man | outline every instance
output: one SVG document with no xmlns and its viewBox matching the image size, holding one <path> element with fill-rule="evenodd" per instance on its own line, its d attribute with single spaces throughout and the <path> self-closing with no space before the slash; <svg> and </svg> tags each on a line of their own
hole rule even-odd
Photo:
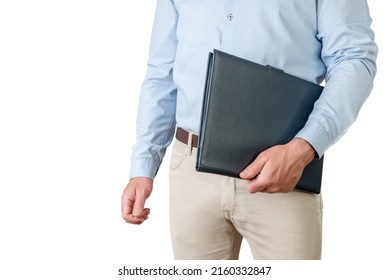
<svg viewBox="0 0 389 280">
<path fill-rule="evenodd" d="M 133 149 L 130 181 L 124 191 L 122 198 L 122 216 L 128 223 L 141 224 L 148 218 L 150 210 L 143 205 L 151 193 L 154 179 L 167 147 L 177 130 L 170 166 L 170 200 L 171 234 L 174 253 L 177 259 L 237 259 L 242 238 L 248 240 L 254 259 L 321 259 L 322 213 L 321 195 L 313 194 L 294 189 L 305 166 L 315 157 L 322 157 L 325 150 L 339 139 L 355 120 L 361 106 L 371 91 L 376 70 L 375 62 L 377 50 L 366 0 L 291 0 L 287 1 L 231 0 L 158 0 L 154 22 L 146 77 L 142 87 L 137 123 L 137 142 Z M 259 63 L 272 65 L 288 73 L 312 82 L 321 83 L 325 78 L 326 86 L 304 128 L 287 144 L 273 147 L 261 153 L 240 175 L 242 179 L 195 172 L 196 142 L 199 129 L 202 100 L 208 53 L 214 49 L 218 49 Z"/>
</svg>

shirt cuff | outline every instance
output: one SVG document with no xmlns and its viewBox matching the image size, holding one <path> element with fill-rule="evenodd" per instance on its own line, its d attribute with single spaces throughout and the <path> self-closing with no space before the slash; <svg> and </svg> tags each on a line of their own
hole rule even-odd
<svg viewBox="0 0 389 280">
<path fill-rule="evenodd" d="M 144 177 L 154 179 L 158 170 L 159 166 L 155 164 L 155 163 L 152 159 L 146 158 L 140 158 L 136 159 L 132 159 L 131 164 L 130 175 L 130 179 L 136 177 Z"/>
<path fill-rule="evenodd" d="M 309 121 L 308 121 L 304 128 L 296 135 L 297 138 L 301 138 L 305 140 L 313 147 L 317 154 L 318 158 L 320 158 L 324 155 L 325 149 L 326 151 L 331 144 L 331 142 L 329 138 L 328 135 L 323 127 L 319 122 Z"/>
</svg>

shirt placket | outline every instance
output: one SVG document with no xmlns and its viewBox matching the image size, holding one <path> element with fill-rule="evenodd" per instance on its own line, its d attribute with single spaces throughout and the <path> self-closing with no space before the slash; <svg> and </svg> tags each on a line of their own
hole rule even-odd
<svg viewBox="0 0 389 280">
<path fill-rule="evenodd" d="M 235 1 L 233 0 L 225 0 L 224 21 L 224 29 L 222 38 L 222 49 L 227 52 L 233 52 L 234 44 L 234 38 L 235 24 L 237 19 L 236 16 Z"/>
</svg>

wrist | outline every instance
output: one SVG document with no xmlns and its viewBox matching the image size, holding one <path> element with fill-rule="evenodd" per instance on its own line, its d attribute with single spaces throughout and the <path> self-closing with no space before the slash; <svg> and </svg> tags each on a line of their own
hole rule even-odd
<svg viewBox="0 0 389 280">
<path fill-rule="evenodd" d="M 292 139 L 290 143 L 289 143 L 292 148 L 293 151 L 302 162 L 306 165 L 311 162 L 314 158 L 316 154 L 316 152 L 309 142 L 301 138 L 297 138 Z"/>
<path fill-rule="evenodd" d="M 153 181 L 153 179 L 148 177 L 132 177 L 131 179 L 130 177 L 130 182 L 145 183 L 152 183 Z"/>
</svg>

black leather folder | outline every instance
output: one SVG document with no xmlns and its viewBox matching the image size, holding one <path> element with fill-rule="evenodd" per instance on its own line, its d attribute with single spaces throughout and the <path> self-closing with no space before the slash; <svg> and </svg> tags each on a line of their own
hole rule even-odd
<svg viewBox="0 0 389 280">
<path fill-rule="evenodd" d="M 275 145 L 285 144 L 294 138 L 297 133 L 303 128 L 313 108 L 315 102 L 321 94 L 323 87 L 283 72 L 283 71 L 274 67 L 261 65 L 217 50 L 209 55 L 207 78 L 206 79 L 199 138 L 196 167 L 197 171 L 219 174 L 239 178 L 239 173 L 247 166 L 264 150 Z M 323 163 L 323 158 L 315 159 L 307 165 L 296 188 L 315 193 L 320 193 Z"/>
</svg>

